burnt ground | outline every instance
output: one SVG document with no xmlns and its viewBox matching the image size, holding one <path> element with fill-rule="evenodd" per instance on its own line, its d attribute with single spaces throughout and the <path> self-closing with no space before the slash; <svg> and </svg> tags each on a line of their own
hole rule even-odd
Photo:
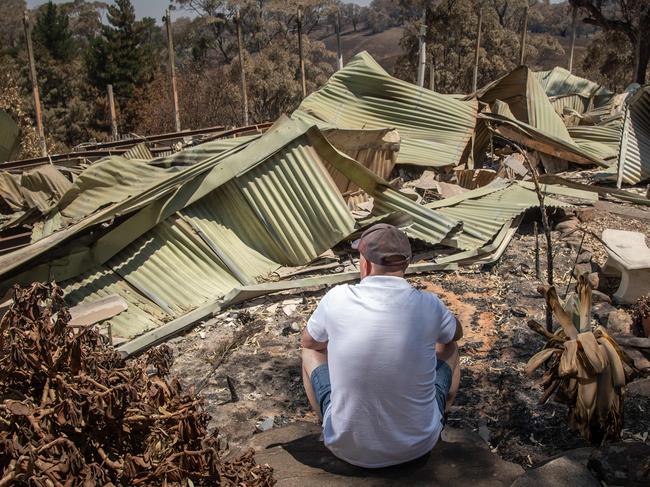
<svg viewBox="0 0 650 487">
<path fill-rule="evenodd" d="M 544 302 L 537 292 L 538 282 L 535 278 L 534 240 L 531 223 L 523 223 L 503 256 L 496 264 L 486 269 L 464 269 L 454 272 L 421 275 L 410 279 L 413 284 L 437 293 L 465 324 L 465 336 L 461 343 L 461 363 L 463 368 L 460 391 L 448 419 L 450 426 L 477 431 L 503 459 L 530 467 L 566 450 L 589 445 L 568 429 L 566 422 L 567 407 L 551 402 L 539 406 L 542 389 L 524 374 L 525 363 L 545 342 L 525 325 L 530 318 L 544 322 Z M 234 447 L 243 446 L 262 424 L 279 426 L 296 420 L 319 421 L 310 410 L 301 384 L 299 350 L 299 332 L 325 290 L 314 290 L 297 294 L 277 295 L 258 299 L 226 312 L 199 326 L 186 335 L 169 341 L 177 357 L 172 371 L 177 373 L 184 385 L 197 387 L 205 398 L 207 411 L 212 415 L 211 425 Z M 636 396 L 626 399 L 623 439 L 639 439 L 650 430 L 650 399 Z M 584 226 L 599 235 L 605 227 L 642 231 L 650 242 L 650 220 L 629 218 L 598 210 Z M 562 297 L 577 252 L 561 240 L 558 232 L 553 232 L 555 257 L 555 282 Z M 607 254 L 595 238 L 587 235 L 583 245 L 592 251 L 595 265 L 603 265 Z M 228 376 L 239 400 L 232 403 Z M 542 258 L 546 251 L 540 236 Z"/>
</svg>

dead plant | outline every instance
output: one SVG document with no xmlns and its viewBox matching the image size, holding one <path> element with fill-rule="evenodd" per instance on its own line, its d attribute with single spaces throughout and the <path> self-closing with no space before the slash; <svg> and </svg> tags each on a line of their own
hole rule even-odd
<svg viewBox="0 0 650 487">
<path fill-rule="evenodd" d="M 232 461 L 222 460 L 217 435 L 207 432 L 208 415 L 204 412 L 201 399 L 191 391 L 183 391 L 178 380 L 168 375 L 172 359 L 171 349 L 164 345 L 144 356 L 127 364 L 102 335 L 93 327 L 79 329 L 66 326 L 71 318 L 58 285 L 34 284 L 28 288 L 15 287 L 12 306 L 0 321 L 0 485 L 58 486 L 79 485 L 86 487 L 101 485 L 183 486 L 187 485 L 270 486 L 274 484 L 271 467 L 256 465 L 252 450 Z"/>
<path fill-rule="evenodd" d="M 619 439 L 623 424 L 623 402 L 627 377 L 624 362 L 633 367 L 616 342 L 602 326 L 591 327 L 591 306 L 592 290 L 585 276 L 579 276 L 576 293 L 570 296 L 566 303 L 562 303 L 553 285 L 539 287 L 560 326 L 555 333 L 548 332 L 542 325 L 534 321 L 528 323 L 530 327 L 548 340 L 543 348 L 528 361 L 526 372 L 532 376 L 534 371 L 546 363 L 546 369 L 540 382 L 546 388 L 539 404 L 547 402 L 554 394 L 555 401 L 569 405 L 568 424 L 586 439 L 596 444 Z"/>
</svg>

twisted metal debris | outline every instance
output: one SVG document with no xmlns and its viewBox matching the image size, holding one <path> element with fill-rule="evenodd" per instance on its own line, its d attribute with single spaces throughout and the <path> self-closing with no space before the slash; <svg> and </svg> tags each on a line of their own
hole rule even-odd
<svg viewBox="0 0 650 487">
<path fill-rule="evenodd" d="M 63 299 L 63 291 L 56 285 L 34 284 L 28 288 L 15 287 L 12 306 L 0 321 L 0 485 L 60 486 L 81 485 L 85 487 L 127 485 L 154 486 L 209 485 L 262 487 L 273 485 L 272 468 L 255 464 L 252 449 L 232 462 L 221 459 L 217 434 L 207 434 L 209 416 L 202 410 L 202 400 L 191 391 L 183 391 L 177 379 L 169 376 L 172 355 L 169 347 L 163 346 L 128 364 L 122 358 L 93 327 L 75 328 L 68 326 L 70 315 Z"/>
</svg>

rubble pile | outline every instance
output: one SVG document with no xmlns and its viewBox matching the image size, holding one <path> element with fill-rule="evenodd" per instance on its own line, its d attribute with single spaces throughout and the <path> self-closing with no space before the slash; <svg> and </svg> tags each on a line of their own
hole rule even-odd
<svg viewBox="0 0 650 487">
<path fill-rule="evenodd" d="M 233 460 L 223 460 L 217 433 L 210 435 L 207 430 L 209 416 L 203 411 L 202 401 L 191 391 L 183 391 L 178 380 L 168 375 L 173 356 L 168 346 L 162 346 L 127 364 L 121 356 L 94 327 L 73 327 L 69 325 L 70 314 L 63 299 L 63 290 L 56 285 L 33 284 L 30 288 L 14 287 L 13 302 L 0 323 L 0 485 L 60 486 L 65 485 L 227 485 L 273 486 L 272 468 L 255 464 L 252 450 Z"/>
</svg>

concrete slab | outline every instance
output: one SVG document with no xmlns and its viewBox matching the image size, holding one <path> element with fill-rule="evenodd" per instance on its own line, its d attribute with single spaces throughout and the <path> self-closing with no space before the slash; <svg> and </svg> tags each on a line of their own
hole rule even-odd
<svg viewBox="0 0 650 487">
<path fill-rule="evenodd" d="M 488 449 L 478 435 L 449 428 L 445 435 L 446 441 L 440 441 L 429 455 L 404 465 L 380 469 L 365 469 L 352 466 L 340 460 L 330 453 L 320 439 L 322 429 L 313 423 L 298 422 L 257 435 L 253 439 L 250 446 L 256 450 L 256 462 L 273 466 L 278 487 L 307 486 L 311 487 L 332 486 L 424 486 L 439 487 L 448 486 L 497 487 L 508 486 L 525 472 L 521 466 L 504 461 Z"/>
<path fill-rule="evenodd" d="M 605 273 L 613 268 L 621 274 L 621 282 L 618 290 L 614 293 L 614 297 L 617 302 L 628 304 L 632 304 L 640 297 L 650 293 L 650 250 L 646 244 L 644 234 L 637 232 L 607 229 L 602 233 L 602 239 L 606 246 L 608 258 L 605 268 Z"/>
</svg>

